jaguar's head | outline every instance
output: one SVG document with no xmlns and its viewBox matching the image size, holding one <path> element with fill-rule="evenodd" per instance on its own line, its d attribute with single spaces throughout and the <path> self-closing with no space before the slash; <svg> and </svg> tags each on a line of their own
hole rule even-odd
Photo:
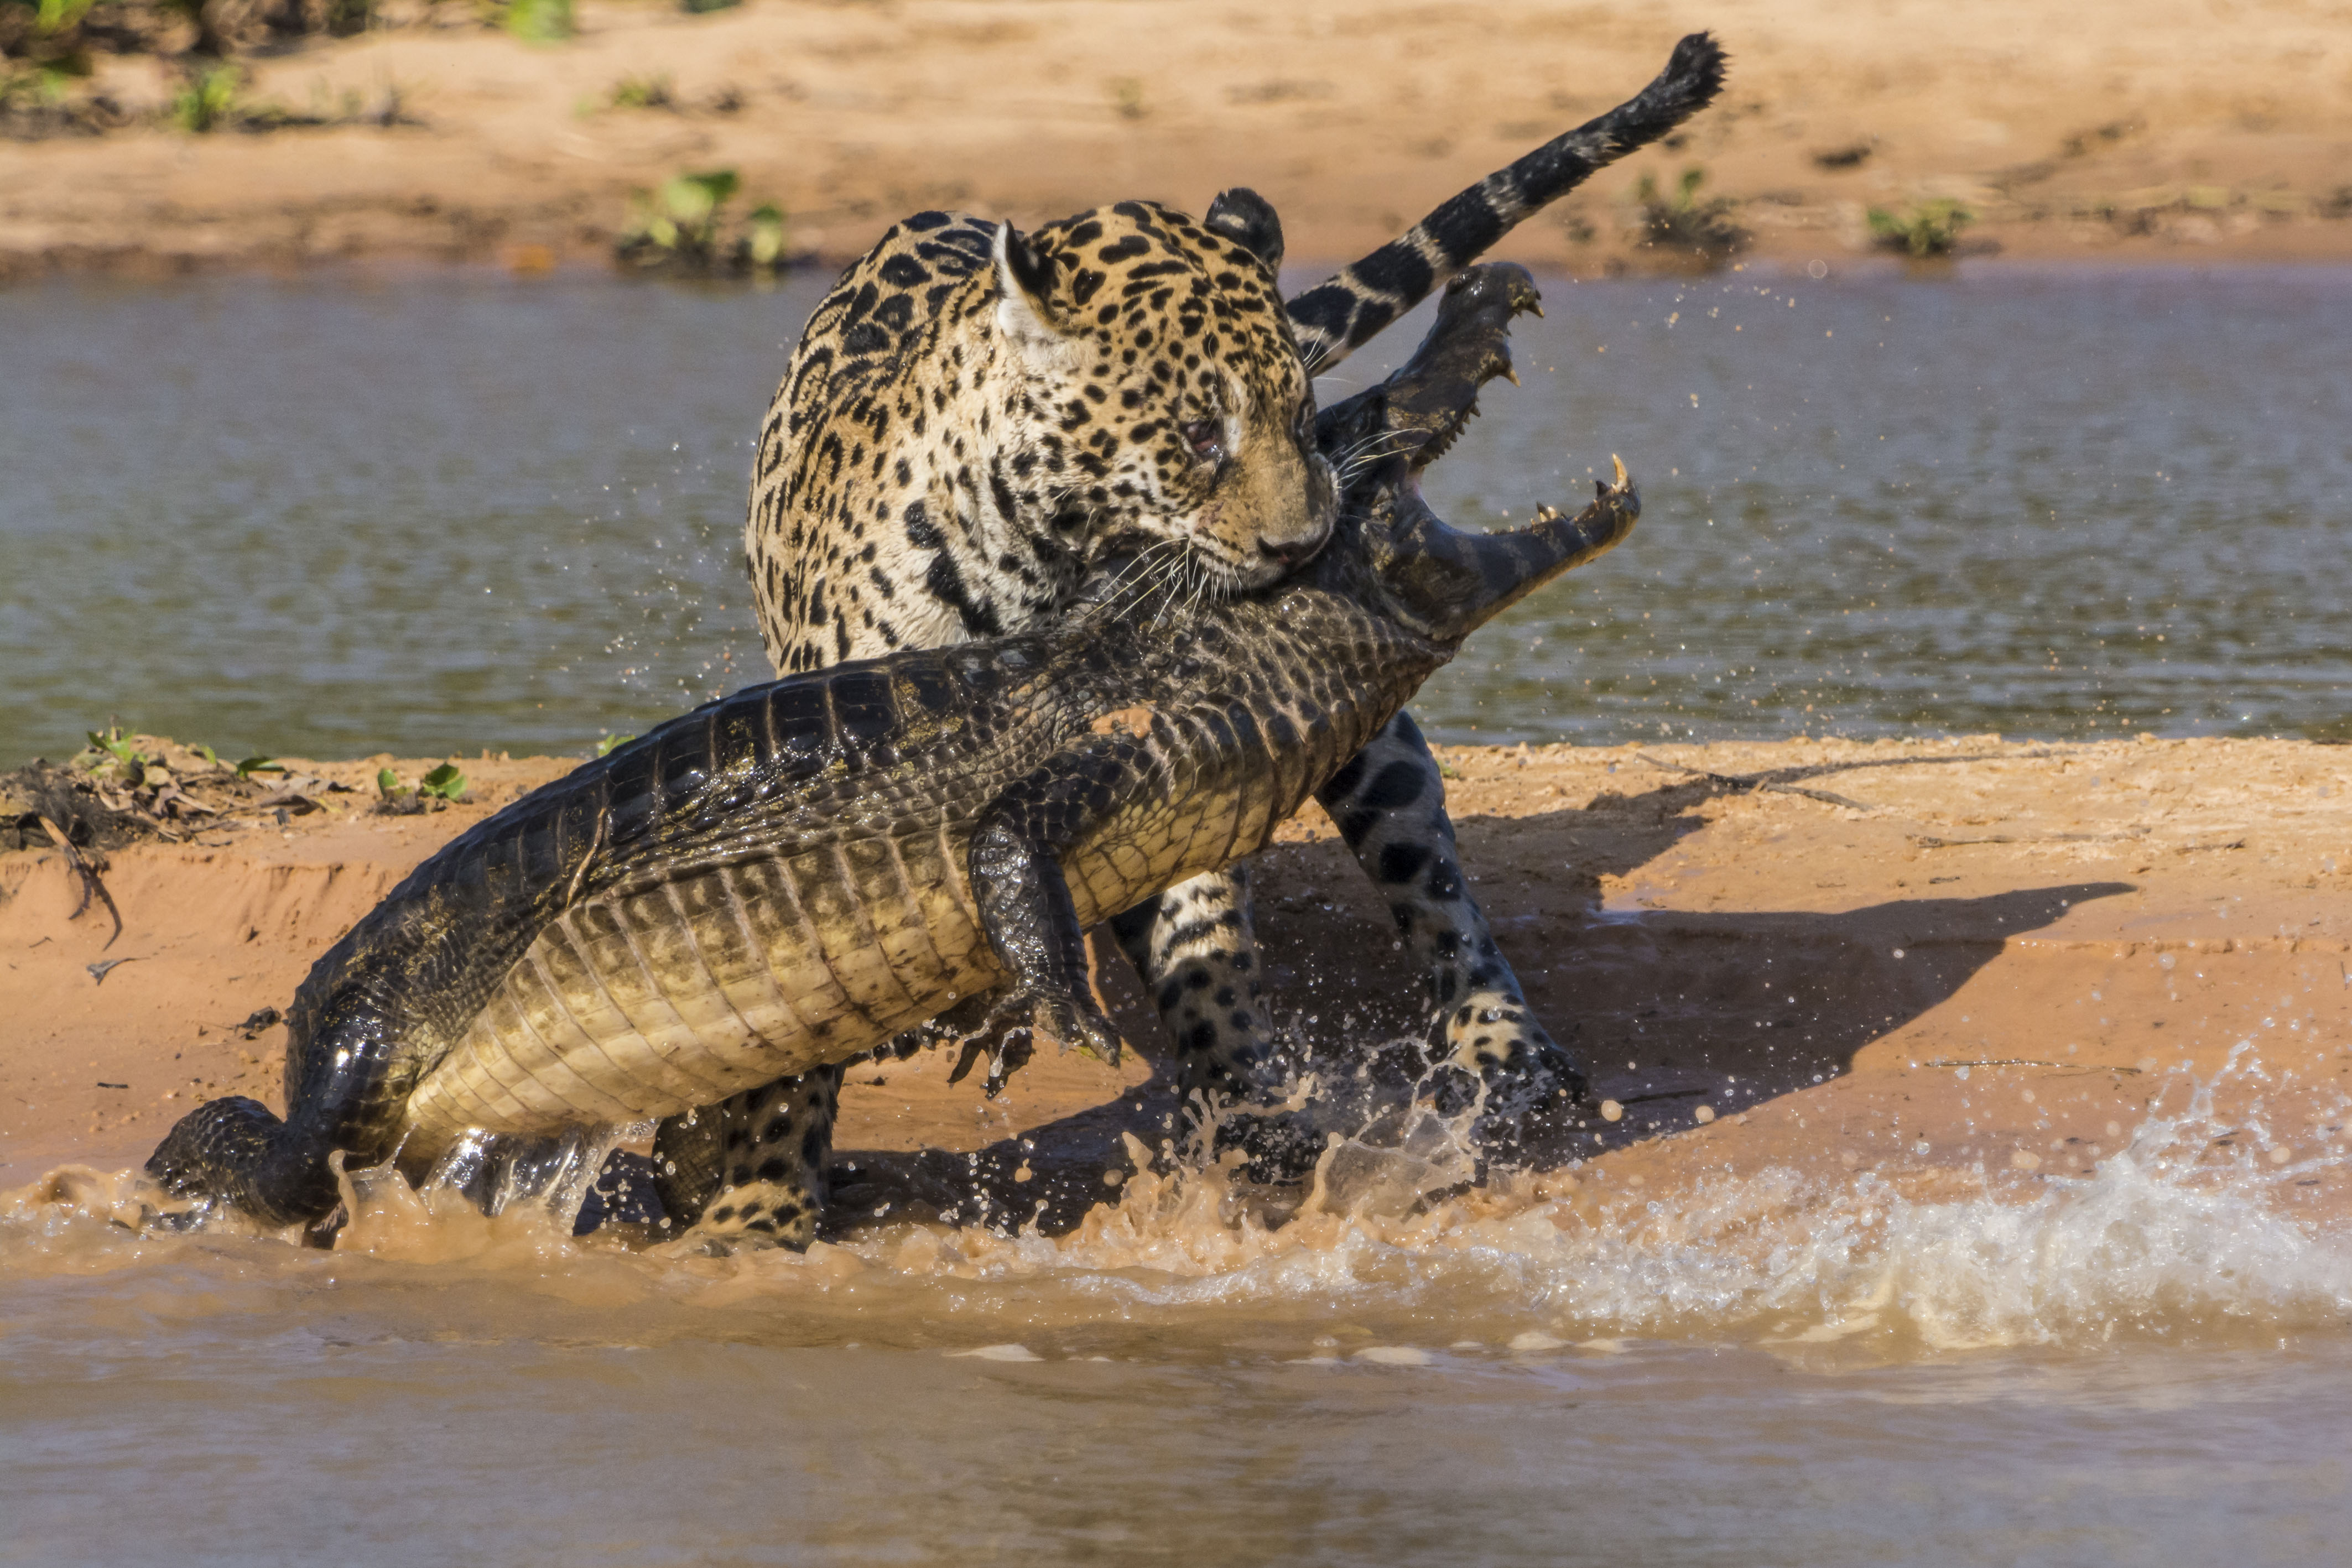
<svg viewBox="0 0 2352 1568">
<path fill-rule="evenodd" d="M 1127 202 L 1057 222 L 1025 238 L 1005 225 L 995 240 L 996 325 L 1013 345 L 1032 389 L 1030 444 L 1013 457 L 1018 479 L 1054 486 L 1064 541 L 1087 561 L 1168 544 L 1181 547 L 1211 585 L 1235 591 L 1266 584 L 1316 552 L 1329 535 L 1338 500 L 1332 468 L 1316 446 L 1313 392 L 1276 287 L 1282 246 L 1278 218 L 1253 192 L 1223 193 L 1202 222 L 1150 203 Z"/>
</svg>

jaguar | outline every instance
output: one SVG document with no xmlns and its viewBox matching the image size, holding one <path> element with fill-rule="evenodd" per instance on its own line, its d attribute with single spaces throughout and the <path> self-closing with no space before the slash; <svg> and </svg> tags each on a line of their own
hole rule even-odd
<svg viewBox="0 0 2352 1568">
<path fill-rule="evenodd" d="M 1339 472 L 1382 453 L 1317 450 L 1313 381 L 1441 287 L 1519 223 L 1617 159 L 1670 133 L 1713 100 L 1724 81 L 1725 53 L 1704 32 L 1680 39 L 1664 70 L 1633 98 L 1461 191 L 1396 238 L 1293 298 L 1281 297 L 1282 227 L 1273 206 L 1248 188 L 1224 190 L 1198 219 L 1152 201 L 1124 201 L 1020 232 L 1011 224 L 949 212 L 923 212 L 894 225 L 814 310 L 760 429 L 745 534 L 746 559 L 764 647 L 780 674 L 1051 626 L 1067 613 L 1097 562 L 1129 557 L 1169 595 L 1195 599 L 1245 592 L 1276 580 L 1318 551 L 1332 527 Z M 1509 1119 L 1583 1092 L 1577 1065 L 1538 1022 L 1465 883 L 1434 757 L 1409 714 L 1401 712 L 1339 771 L 1322 798 L 1349 849 L 1381 889 L 1430 1004 L 1430 1053 L 1489 1118 Z M 1190 1099 L 1248 1100 L 1278 1072 L 1244 863 L 1148 898 L 1108 922 L 1175 1042 L 1177 1087 Z M 656 1134 L 656 1188 L 674 1224 L 751 1211 L 799 1217 L 789 1230 L 744 1242 L 806 1246 L 818 1226 L 843 1067 L 835 1063 L 666 1121 Z"/>
</svg>

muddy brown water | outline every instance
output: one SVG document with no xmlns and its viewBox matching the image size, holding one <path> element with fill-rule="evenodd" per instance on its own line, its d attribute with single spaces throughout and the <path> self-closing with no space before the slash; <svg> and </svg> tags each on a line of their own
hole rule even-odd
<svg viewBox="0 0 2352 1568">
<path fill-rule="evenodd" d="M 2021 1191 L 1913 1191 L 1871 1171 L 1700 1173 L 1674 1199 L 1517 1178 L 1423 1203 L 1459 1150 L 1339 1151 L 1321 1193 L 1294 1215 L 1211 1170 L 1133 1176 L 1062 1235 L 877 1219 L 804 1256 L 706 1260 L 524 1205 L 487 1220 L 451 1196 L 362 1176 L 337 1251 L 232 1232 L 146 1236 L 121 1172 L 62 1170 L 0 1200 L 0 1561 L 33 1563 L 1140 1562 L 1551 1563 L 2336 1563 L 2352 1515 L 2352 1234 L 2284 1199 L 2346 1169 L 2341 1137 L 2275 1162 L 2213 1160 L 2221 1131 L 2190 1092 L 2084 1170 Z M 1480 640 L 1420 706 L 1447 738 L 1641 738 L 1987 727 L 2073 737 L 2134 730 L 2343 733 L 2352 273 L 2179 274 L 1550 285 L 1549 316 L 1521 332 L 1522 390 L 1503 387 L 1431 487 L 1457 519 L 1494 521 L 1623 452 L 1646 479 L 1645 529 L 1625 551 Z M 60 753 L 99 716 L 242 749 L 578 749 L 755 668 L 731 561 L 751 421 L 811 286 L 771 295 L 387 274 L 326 284 L 228 278 L 146 288 L 65 284 L 0 295 L 0 754 Z"/>
<path fill-rule="evenodd" d="M 140 1238 L 121 1178 L 68 1171 L 17 1196 L 0 1226 L 0 1491 L 11 1523 L 0 1559 L 42 1563 L 1028 1562 L 1848 1563 L 2330 1563 L 2352 1517 L 2352 1239 L 2283 1218 L 2266 1191 L 2344 1158 L 2189 1174 L 2208 1133 L 2192 1105 L 2075 1179 L 2023 1200 L 1906 1201 L 1869 1176 L 1818 1182 L 1781 1173 L 1702 1184 L 1670 1213 L 1633 1194 L 1581 1210 L 1521 1181 L 1420 1207 L 1357 1176 L 1269 1228 L 1218 1172 L 1136 1176 L 1065 1236 L 880 1224 L 801 1255 L 719 1260 L 628 1249 L 526 1205 L 488 1221 L 453 1197 L 363 1175 L 351 1191 L 357 1219 L 331 1254 L 257 1237 Z"/>
</svg>

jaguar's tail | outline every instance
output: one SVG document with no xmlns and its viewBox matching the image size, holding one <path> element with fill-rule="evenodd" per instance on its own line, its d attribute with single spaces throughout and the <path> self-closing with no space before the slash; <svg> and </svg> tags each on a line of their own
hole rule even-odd
<svg viewBox="0 0 2352 1568">
<path fill-rule="evenodd" d="M 1697 32 L 1680 40 L 1664 69 L 1637 97 L 1527 154 L 1445 202 L 1402 235 L 1288 302 L 1287 310 L 1310 373 L 1327 370 L 1456 275 L 1520 222 L 1615 160 L 1666 134 L 1709 103 L 1723 85 L 1727 56 L 1710 35 Z"/>
</svg>

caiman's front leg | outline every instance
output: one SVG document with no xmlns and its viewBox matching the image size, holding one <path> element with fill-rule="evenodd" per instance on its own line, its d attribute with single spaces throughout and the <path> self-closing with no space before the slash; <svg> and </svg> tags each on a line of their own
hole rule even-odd
<svg viewBox="0 0 2352 1568">
<path fill-rule="evenodd" d="M 1520 987 L 1465 881 L 1444 803 L 1443 775 L 1411 716 L 1402 712 L 1318 794 L 1351 852 L 1382 891 L 1410 954 L 1426 977 L 1433 1010 L 1432 1042 L 1441 1060 L 1463 1070 L 1486 1089 L 1486 1114 L 1507 1120 L 1585 1093 L 1585 1080 L 1575 1061 L 1556 1044 L 1532 1015 Z"/>
<path fill-rule="evenodd" d="M 1148 763 L 1139 745 L 1119 737 L 1062 754 L 1003 793 L 984 810 L 975 827 L 970 849 L 970 879 L 982 927 L 1005 978 L 1003 989 L 955 1073 L 966 1071 L 984 1041 L 995 1043 L 1000 1054 L 991 1080 L 993 1086 L 1028 1052 L 1030 1034 L 1042 1033 L 1112 1063 L 1118 1060 L 1120 1038 L 1088 986 L 1085 936 L 1059 860 L 1104 821 L 1144 779 Z"/>
</svg>

